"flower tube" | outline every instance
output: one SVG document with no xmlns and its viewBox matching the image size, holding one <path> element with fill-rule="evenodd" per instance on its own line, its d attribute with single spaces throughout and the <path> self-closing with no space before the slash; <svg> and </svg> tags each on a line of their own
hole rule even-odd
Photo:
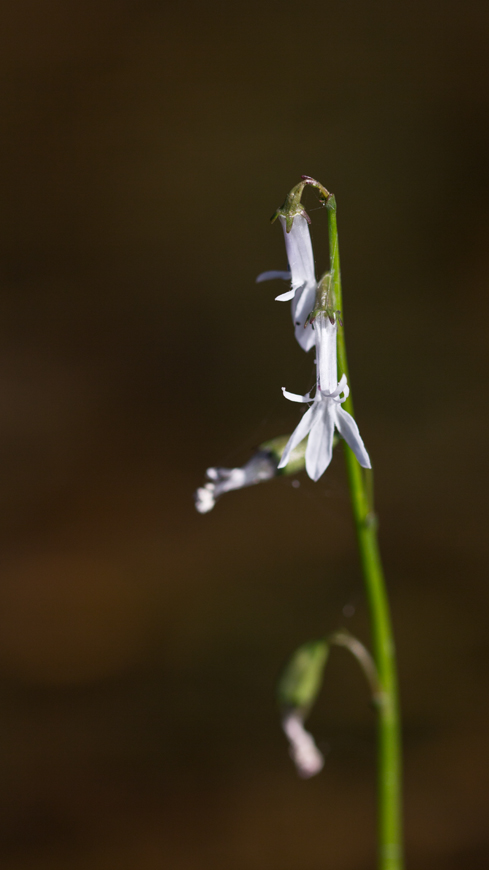
<svg viewBox="0 0 489 870">
<path fill-rule="evenodd" d="M 289 194 L 283 207 L 277 211 L 272 220 L 278 217 L 283 229 L 289 270 L 285 272 L 277 271 L 268 271 L 260 274 L 256 279 L 257 283 L 278 278 L 291 281 L 291 289 L 276 297 L 276 301 L 292 301 L 291 312 L 296 340 L 305 351 L 309 351 L 314 345 L 314 333 L 311 325 L 305 323 L 314 304 L 317 288 L 315 273 L 313 252 L 309 229 L 309 218 L 297 198 L 299 189 L 301 193 L 305 185 L 301 184 Z"/>
</svg>

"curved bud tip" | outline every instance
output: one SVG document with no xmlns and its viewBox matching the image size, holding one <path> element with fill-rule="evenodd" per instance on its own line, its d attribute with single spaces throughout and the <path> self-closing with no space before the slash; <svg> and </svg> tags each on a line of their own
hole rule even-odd
<svg viewBox="0 0 489 870">
<path fill-rule="evenodd" d="M 333 210 L 337 209 L 334 197 L 319 181 L 310 176 L 302 175 L 301 177 L 304 185 L 309 185 L 316 188 L 319 192 L 320 201 L 325 206 Z"/>
</svg>

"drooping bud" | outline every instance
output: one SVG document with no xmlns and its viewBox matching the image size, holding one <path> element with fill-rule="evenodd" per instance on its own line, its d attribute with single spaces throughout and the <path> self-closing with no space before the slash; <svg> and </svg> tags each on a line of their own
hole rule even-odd
<svg viewBox="0 0 489 870">
<path fill-rule="evenodd" d="M 320 772 L 324 764 L 324 757 L 316 745 L 313 737 L 304 727 L 304 721 L 318 694 L 321 687 L 323 675 L 329 652 L 329 645 L 325 639 L 309 642 L 298 648 L 289 661 L 278 684 L 277 695 L 283 710 L 282 719 L 282 727 L 289 741 L 289 751 L 300 778 L 308 778 Z"/>
<path fill-rule="evenodd" d="M 385 703 L 385 695 L 380 682 L 376 664 L 371 654 L 362 642 L 343 628 L 322 639 L 305 643 L 296 650 L 285 667 L 277 688 L 278 699 L 282 707 L 282 727 L 289 740 L 289 751 L 300 777 L 307 778 L 319 772 L 324 764 L 324 759 L 315 742 L 313 737 L 304 727 L 304 722 L 318 696 L 322 683 L 325 666 L 328 659 L 330 647 L 335 645 L 348 649 L 358 662 L 369 684 L 373 704 L 378 706 Z"/>
</svg>

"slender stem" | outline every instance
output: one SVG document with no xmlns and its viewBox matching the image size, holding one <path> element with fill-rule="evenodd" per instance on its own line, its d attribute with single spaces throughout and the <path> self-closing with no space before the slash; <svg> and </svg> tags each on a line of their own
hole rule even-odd
<svg viewBox="0 0 489 870">
<path fill-rule="evenodd" d="M 378 794 L 379 870 L 403 870 L 402 843 L 401 772 L 401 742 L 395 653 L 389 607 L 377 538 L 377 523 L 373 508 L 373 481 L 372 472 L 363 470 L 349 447 L 345 443 L 344 447 L 348 478 L 361 562 L 367 594 L 375 660 L 382 689 L 382 700 L 378 707 Z M 327 201 L 330 259 L 335 308 L 343 312 L 335 199 L 331 195 Z M 343 327 L 338 328 L 338 358 L 339 376 L 348 371 L 344 332 Z M 346 411 L 353 415 L 351 391 L 343 406 Z"/>
</svg>

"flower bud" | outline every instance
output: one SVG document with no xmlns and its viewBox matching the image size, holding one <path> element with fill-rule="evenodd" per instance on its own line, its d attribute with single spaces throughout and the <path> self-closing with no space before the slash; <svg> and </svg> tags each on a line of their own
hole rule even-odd
<svg viewBox="0 0 489 870">
<path fill-rule="evenodd" d="M 282 727 L 289 741 L 289 753 L 301 778 L 308 778 L 320 772 L 324 764 L 324 757 L 316 745 L 313 737 L 304 727 L 304 720 L 317 697 L 322 683 L 323 673 L 329 653 L 329 644 L 323 639 L 306 643 L 297 649 L 289 661 L 280 679 L 277 692 L 280 703 L 283 709 Z"/>
</svg>

